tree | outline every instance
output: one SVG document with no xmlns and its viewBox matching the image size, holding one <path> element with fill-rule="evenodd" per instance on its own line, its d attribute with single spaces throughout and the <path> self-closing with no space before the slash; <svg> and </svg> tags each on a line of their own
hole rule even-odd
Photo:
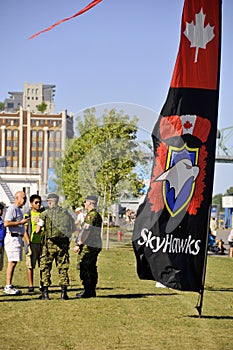
<svg viewBox="0 0 233 350">
<path fill-rule="evenodd" d="M 43 101 L 42 100 L 41 104 L 40 104 L 36 106 L 38 111 L 42 113 L 44 113 L 45 112 L 47 108 L 47 104 Z"/>
<path fill-rule="evenodd" d="M 0 111 L 3 111 L 5 107 L 3 102 L 0 102 Z"/>
<path fill-rule="evenodd" d="M 218 205 L 219 211 L 222 211 L 223 210 L 222 205 L 222 194 L 216 194 L 212 199 L 212 204 L 217 205 Z"/>
<path fill-rule="evenodd" d="M 225 194 L 226 195 L 233 195 L 233 187 L 231 187 L 228 189 L 227 190 Z"/>
<path fill-rule="evenodd" d="M 138 149 L 136 139 L 137 128 L 136 124 L 139 118 L 135 117 L 130 120 L 129 116 L 125 115 L 123 111 L 118 112 L 114 109 L 105 112 L 100 119 L 96 118 L 94 108 L 85 110 L 83 122 L 79 117 L 78 122 L 77 131 L 79 136 L 68 142 L 65 154 L 57 164 L 56 168 L 58 189 L 59 187 L 62 191 L 70 205 L 75 206 L 79 206 L 87 194 L 93 194 L 102 197 L 105 203 L 110 204 L 114 202 L 119 197 L 122 190 L 126 188 L 136 195 L 139 189 L 143 187 L 143 183 L 134 170 L 138 161 L 142 161 L 142 154 Z"/>
</svg>

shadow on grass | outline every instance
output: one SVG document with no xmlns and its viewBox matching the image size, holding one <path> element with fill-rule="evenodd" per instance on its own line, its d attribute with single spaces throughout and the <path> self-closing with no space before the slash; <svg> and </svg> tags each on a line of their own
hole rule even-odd
<svg viewBox="0 0 233 350">
<path fill-rule="evenodd" d="M 217 316 L 201 315 L 199 318 L 199 315 L 191 315 L 187 317 L 192 318 L 208 319 L 221 320 L 233 320 L 233 316 Z"/>
<path fill-rule="evenodd" d="M 206 287 L 205 290 L 208 291 L 214 292 L 218 291 L 221 292 L 233 292 L 233 288 L 218 288 L 210 287 Z"/>
<path fill-rule="evenodd" d="M 110 295 L 98 296 L 100 298 L 109 298 L 124 299 L 122 298 L 129 299 L 140 298 L 144 298 L 152 296 L 168 296 L 177 295 L 177 293 L 169 293 L 161 294 L 149 293 L 141 294 L 143 293 L 139 293 L 135 294 L 114 294 Z"/>
<path fill-rule="evenodd" d="M 133 293 L 129 293 L 125 294 L 118 294 L 102 295 L 98 295 L 97 293 L 97 299 L 133 299 L 146 298 L 151 296 L 156 297 L 166 297 L 170 296 L 177 295 L 177 293 L 165 293 L 161 294 L 149 293 L 144 293 L 146 294 L 141 293 L 131 294 Z M 2 295 L 0 296 L 5 298 L 4 299 L 0 299 L 0 303 L 3 302 L 14 302 L 31 301 L 40 300 L 39 298 L 35 298 L 41 294 L 38 292 L 33 292 L 35 293 L 30 293 L 17 296 L 10 296 Z M 79 289 L 74 289 L 68 290 L 69 300 L 77 300 L 77 296 L 70 296 L 69 292 L 72 291 L 80 291 L 80 287 Z M 50 290 L 49 293 L 50 295 L 57 294 L 60 292 L 60 288 L 59 290 Z M 30 295 L 30 298 L 27 297 L 27 295 Z M 57 298 L 55 299 L 51 298 L 54 300 L 57 300 Z M 105 288 L 100 288 L 103 289 Z M 113 288 L 108 288 L 111 289 Z"/>
</svg>

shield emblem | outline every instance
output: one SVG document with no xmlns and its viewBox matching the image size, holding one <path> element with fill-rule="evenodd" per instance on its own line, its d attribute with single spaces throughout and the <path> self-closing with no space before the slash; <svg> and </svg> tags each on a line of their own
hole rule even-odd
<svg viewBox="0 0 233 350">
<path fill-rule="evenodd" d="M 163 180 L 163 197 L 164 203 L 169 213 L 173 217 L 180 213 L 184 209 L 187 207 L 191 200 L 194 193 L 195 187 L 196 182 L 195 181 L 199 173 L 198 161 L 199 149 L 197 148 L 189 148 L 186 143 L 184 146 L 180 148 L 172 146 L 169 146 L 167 155 L 166 168 L 165 172 L 158 177 L 156 181 Z"/>
</svg>

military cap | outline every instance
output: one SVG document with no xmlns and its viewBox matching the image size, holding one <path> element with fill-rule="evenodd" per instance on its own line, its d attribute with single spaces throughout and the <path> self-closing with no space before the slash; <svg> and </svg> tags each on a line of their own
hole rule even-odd
<svg viewBox="0 0 233 350">
<path fill-rule="evenodd" d="M 89 201 L 97 203 L 98 202 L 98 198 L 95 196 L 90 195 L 86 197 L 85 201 Z"/>
<path fill-rule="evenodd" d="M 47 199 L 55 199 L 59 200 L 59 196 L 55 193 L 50 193 L 47 195 Z"/>
</svg>

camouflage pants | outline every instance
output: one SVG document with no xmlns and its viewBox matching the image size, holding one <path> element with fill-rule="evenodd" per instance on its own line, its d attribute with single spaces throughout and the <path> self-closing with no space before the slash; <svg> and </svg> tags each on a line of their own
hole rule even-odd
<svg viewBox="0 0 233 350">
<path fill-rule="evenodd" d="M 100 253 L 101 249 L 84 246 L 82 250 L 81 254 L 78 255 L 78 267 L 80 270 L 80 278 L 82 281 L 85 290 L 95 290 L 96 285 L 98 280 L 97 263 L 98 254 Z"/>
<path fill-rule="evenodd" d="M 68 274 L 69 264 L 69 244 L 65 243 L 65 244 L 56 243 L 48 239 L 46 243 L 42 248 L 42 252 L 40 261 L 41 279 L 43 286 L 51 286 L 51 272 L 52 266 L 54 259 L 58 269 L 59 277 L 59 285 L 69 285 L 69 278 Z"/>
</svg>

